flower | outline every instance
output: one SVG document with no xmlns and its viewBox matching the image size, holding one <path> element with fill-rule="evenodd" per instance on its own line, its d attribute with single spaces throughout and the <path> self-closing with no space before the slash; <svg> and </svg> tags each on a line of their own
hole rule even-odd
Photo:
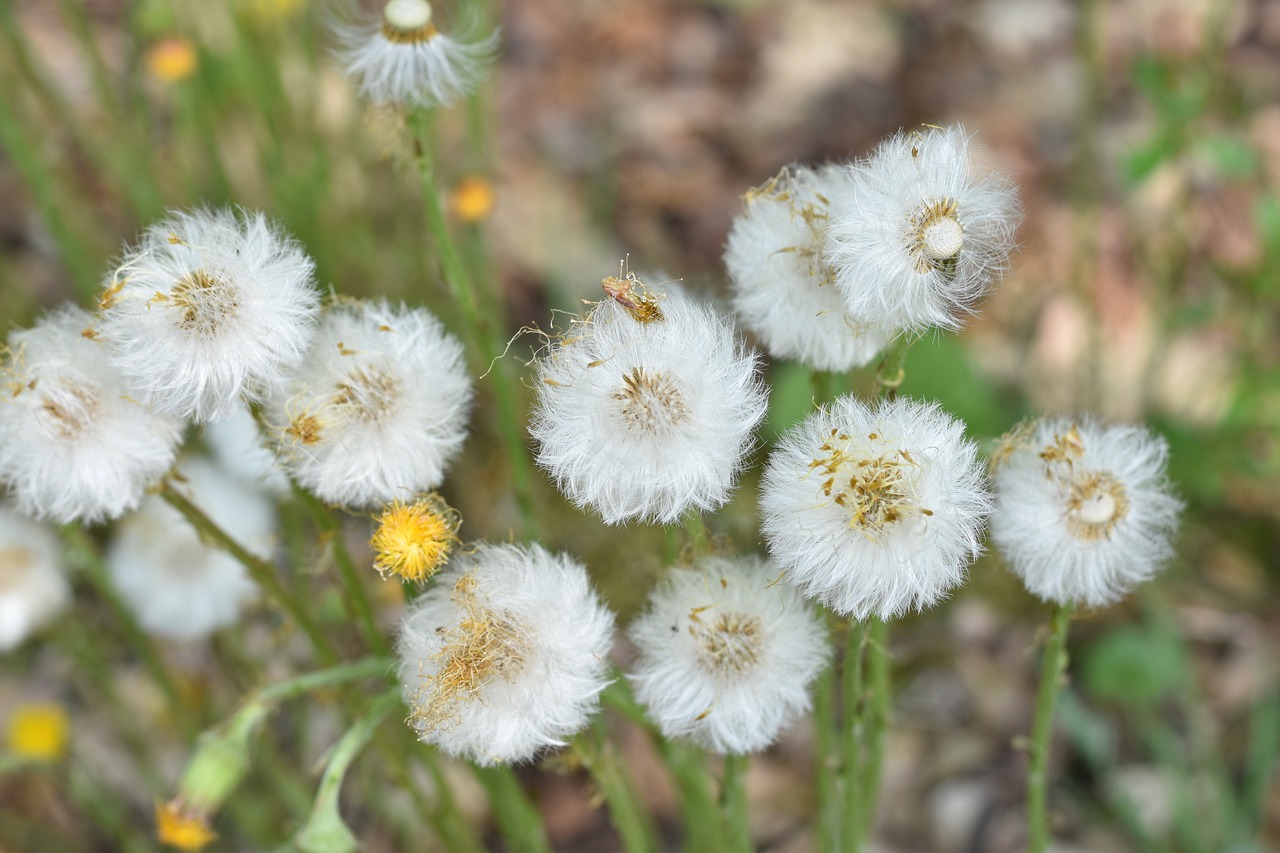
<svg viewBox="0 0 1280 853">
<path fill-rule="evenodd" d="M 0 484 L 6 485 L 18 508 L 30 516 L 62 522 L 81 521 L 91 523 L 116 517 L 137 506 L 146 487 L 168 471 L 180 442 L 182 425 L 173 418 L 162 416 L 127 396 L 119 376 L 108 364 L 90 315 L 70 304 L 42 318 L 33 328 L 10 333 L 8 347 L 0 357 Z"/>
<path fill-rule="evenodd" d="M 758 375 L 758 358 L 737 340 L 732 325 L 713 311 L 677 293 L 654 294 L 632 275 L 625 279 L 607 278 L 604 286 L 610 294 L 538 361 L 538 398 L 529 430 L 538 443 L 537 459 L 575 506 L 595 508 L 609 525 L 635 519 L 669 524 L 690 507 L 705 511 L 722 505 L 728 498 L 767 404 L 766 390 Z"/>
<path fill-rule="evenodd" d="M 205 816 L 197 813 L 188 813 L 178 801 L 166 802 L 157 801 L 155 805 L 156 837 L 161 843 L 185 851 L 198 851 L 217 839 L 217 834 L 213 832 Z"/>
<path fill-rule="evenodd" d="M 165 83 L 177 83 L 190 77 L 196 72 L 198 65 L 198 55 L 192 42 L 182 37 L 170 37 L 157 42 L 148 49 L 145 55 L 145 66 L 150 75 Z"/>
<path fill-rule="evenodd" d="M 377 526 L 369 545 L 375 553 L 374 566 L 384 577 L 389 572 L 407 581 L 425 582 L 445 564 L 458 541 L 457 532 L 461 523 L 461 516 L 437 494 L 432 493 L 409 503 L 397 501 L 384 508 L 377 518 Z"/>
<path fill-rule="evenodd" d="M 170 211 L 165 218 L 149 227 L 111 275 L 101 298 L 101 335 L 109 347 L 110 358 L 136 396 L 161 412 L 201 422 L 231 417 L 244 401 L 260 401 L 299 367 L 311 341 L 320 299 L 313 283 L 314 264 L 301 247 L 259 213 L 200 209 L 191 211 Z"/>
<path fill-rule="evenodd" d="M 69 588 L 62 569 L 59 542 L 52 531 L 0 505 L 0 651 L 10 651 L 63 608 L 70 597 Z"/>
<path fill-rule="evenodd" d="M 823 624 L 794 587 L 778 580 L 771 563 L 759 556 L 739 558 L 708 557 L 695 569 L 676 569 L 669 573 L 651 597 L 647 611 L 630 626 L 629 635 L 641 654 L 630 677 L 637 699 L 665 737 L 689 737 L 701 746 L 723 754 L 761 751 L 775 741 L 782 728 L 810 708 L 809 686 L 829 660 Z"/>
<path fill-rule="evenodd" d="M 1007 435 L 992 460 L 997 503 L 992 518 L 992 537 L 1009 565 L 1031 592 L 1046 601 L 1097 607 L 1113 603 L 1138 584 L 1151 578 L 1173 554 L 1172 539 L 1176 532 L 1181 506 L 1166 477 L 1167 444 L 1141 427 L 1103 425 L 1091 418 L 1074 420 L 1057 417 L 1025 425 Z"/>
<path fill-rule="evenodd" d="M 265 446 L 264 438 L 249 408 L 241 407 L 228 418 L 205 425 L 203 435 L 206 445 L 219 465 L 247 482 L 260 487 L 274 497 L 281 498 L 291 494 L 291 483 L 276 459 L 276 454 Z"/>
<path fill-rule="evenodd" d="M 957 330 L 995 278 L 1006 270 L 1020 213 L 1014 186 L 999 176 L 973 177 L 968 151 L 969 139 L 961 126 L 897 134 L 881 144 L 870 158 L 850 166 L 848 189 L 832 199 L 826 256 L 850 314 L 864 321 L 916 332 L 932 325 Z"/>
<path fill-rule="evenodd" d="M 388 0 L 379 19 L 338 24 L 335 28 L 341 45 L 339 56 L 347 74 L 355 80 L 362 95 L 375 102 L 417 107 L 447 107 L 473 91 L 485 75 L 497 52 L 499 37 L 497 29 L 480 38 L 474 27 L 464 27 L 460 38 L 451 37 L 437 29 L 432 6 L 425 0 Z"/>
<path fill-rule="evenodd" d="M 494 207 L 495 195 L 493 185 L 483 177 L 471 175 L 458 182 L 451 192 L 449 198 L 449 207 L 454 216 L 466 224 L 476 224 L 488 217 Z"/>
<path fill-rule="evenodd" d="M 485 545 L 454 559 L 432 587 L 414 601 L 401 626 L 398 645 L 400 681 L 411 712 L 409 722 L 423 741 L 435 744 L 444 752 L 486 765 L 527 761 L 543 748 L 562 745 L 567 737 L 582 729 L 598 708 L 598 697 L 608 680 L 607 657 L 613 638 L 613 616 L 593 593 L 585 569 L 566 554 L 552 555 L 537 545 Z"/>
<path fill-rule="evenodd" d="M 745 209 L 733 222 L 724 256 L 733 289 L 733 304 L 745 327 L 757 336 L 772 357 L 797 360 L 814 369 L 840 372 L 867 365 L 895 334 L 892 328 L 869 323 L 848 312 L 843 294 L 834 286 L 834 273 L 824 256 L 832 200 L 848 192 L 849 176 L 838 166 L 828 165 L 815 169 L 801 166 L 784 168 L 774 179 L 745 195 Z"/>
<path fill-rule="evenodd" d="M 244 605 L 257 598 L 257 586 L 247 577 L 241 564 L 231 555 L 204 542 L 194 528 L 159 495 L 150 495 L 137 512 L 119 522 L 105 555 L 109 574 L 123 601 L 135 615 L 142 628 L 151 633 L 178 639 L 199 639 L 236 621 Z M 241 545 L 258 556 L 269 559 L 275 535 L 275 514 L 271 502 L 258 490 L 233 477 L 205 459 L 190 456 L 180 461 L 173 485 Z"/>
<path fill-rule="evenodd" d="M 70 726 L 67 713 L 60 704 L 48 702 L 20 704 L 12 714 L 6 727 L 6 742 L 8 750 L 14 755 L 28 759 L 45 762 L 58 761 L 65 754 Z"/>
<path fill-rule="evenodd" d="M 761 491 L 762 529 L 771 554 L 793 583 L 840 614 L 886 619 L 934 604 L 964 579 L 966 567 L 981 553 L 980 539 L 991 501 L 975 445 L 964 438 L 964 424 L 936 406 L 899 397 L 869 406 L 847 395 L 822 408 L 783 436 L 768 462 Z"/>
<path fill-rule="evenodd" d="M 283 464 L 299 483 L 327 502 L 352 507 L 373 507 L 398 499 L 409 500 L 442 484 L 449 464 L 463 445 L 473 392 L 466 371 L 462 346 L 429 311 L 421 308 L 391 307 L 385 301 L 365 302 L 352 301 L 333 306 L 324 314 L 313 350 L 290 385 L 268 403 L 266 411 Z"/>
</svg>

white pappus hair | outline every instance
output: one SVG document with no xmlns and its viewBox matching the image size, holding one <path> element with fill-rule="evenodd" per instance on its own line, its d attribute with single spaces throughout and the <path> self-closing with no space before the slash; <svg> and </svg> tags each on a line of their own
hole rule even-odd
<svg viewBox="0 0 1280 853">
<path fill-rule="evenodd" d="M 564 745 L 565 739 L 584 728 L 598 709 L 599 695 L 608 682 L 608 656 L 614 636 L 614 617 L 592 590 L 585 568 L 566 554 L 553 555 L 537 545 L 482 545 L 455 558 L 427 591 L 416 599 L 401 625 L 398 644 L 399 676 L 411 715 L 408 721 L 423 741 L 437 745 L 445 753 L 487 765 L 528 761 L 545 748 Z"/>
<path fill-rule="evenodd" d="M 981 535 L 992 504 L 983 468 L 978 462 L 976 445 L 964 438 L 965 425 L 936 406 L 900 397 L 868 405 L 846 395 L 817 411 L 782 437 L 767 464 L 761 491 L 762 531 L 773 558 L 800 589 L 842 615 L 887 619 L 935 604 L 964 579 L 968 566 L 981 554 Z"/>
</svg>

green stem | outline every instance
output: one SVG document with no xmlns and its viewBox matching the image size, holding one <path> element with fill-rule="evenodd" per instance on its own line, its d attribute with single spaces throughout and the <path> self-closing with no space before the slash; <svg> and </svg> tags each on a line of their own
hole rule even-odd
<svg viewBox="0 0 1280 853">
<path fill-rule="evenodd" d="M 888 625 L 883 619 L 873 618 L 869 624 L 867 659 L 866 665 L 869 675 L 868 687 L 870 707 L 867 717 L 865 773 L 862 782 L 862 802 L 860 810 L 866 831 L 865 838 L 870 839 L 875 826 L 875 815 L 885 748 L 885 738 L 890 724 L 891 698 L 890 671 L 891 660 L 887 648 Z"/>
<path fill-rule="evenodd" d="M 574 739 L 575 750 L 582 764 L 590 773 L 607 805 L 610 819 L 627 853 L 647 853 L 658 849 L 656 834 L 647 812 L 622 768 L 617 752 L 611 747 L 604 715 L 600 715 L 594 725 Z"/>
<path fill-rule="evenodd" d="M 818 780 L 818 823 L 819 851 L 831 851 L 839 849 L 843 814 L 842 805 L 839 801 L 840 755 L 841 736 L 836 693 L 836 675 L 834 667 L 827 667 L 818 679 L 815 692 L 815 718 L 817 751 L 815 757 Z"/>
<path fill-rule="evenodd" d="M 1054 611 L 1049 639 L 1045 649 L 1030 750 L 1030 762 L 1027 781 L 1027 812 L 1030 850 L 1034 853 L 1042 853 L 1048 848 L 1050 837 L 1047 809 L 1047 765 L 1054 709 L 1059 687 L 1068 663 L 1066 642 L 1072 609 L 1071 605 L 1058 605 Z"/>
<path fill-rule="evenodd" d="M 324 634 L 305 607 L 288 594 L 278 578 L 275 567 L 267 561 L 251 553 L 222 529 L 200 509 L 173 487 L 172 483 L 167 480 L 161 484 L 159 493 L 172 506 L 179 511 L 204 539 L 223 548 L 246 568 L 255 582 L 277 601 L 307 635 L 320 658 L 327 663 L 333 663 L 340 659 L 328 637 Z"/>
<path fill-rule="evenodd" d="M 727 754 L 724 759 L 724 773 L 721 804 L 726 834 L 726 849 L 732 853 L 749 853 L 755 849 L 752 841 L 748 819 L 749 813 L 745 781 L 749 759 L 747 755 Z"/>
<path fill-rule="evenodd" d="M 351 605 L 367 642 L 375 653 L 383 655 L 390 653 L 390 645 L 377 625 L 376 618 L 366 589 L 345 542 L 341 524 L 322 503 L 319 499 L 304 490 L 296 489 L 296 493 L 306 505 L 316 523 L 329 543 Z"/>
<path fill-rule="evenodd" d="M 689 556 L 696 562 L 710 552 L 710 536 L 700 511 L 696 509 L 689 509 L 684 516 L 684 524 L 688 539 Z"/>
<path fill-rule="evenodd" d="M 550 853 L 551 849 L 545 834 L 544 825 L 540 814 L 528 797 L 513 769 L 506 764 L 492 767 L 478 767 L 474 770 L 479 780 L 488 792 L 494 815 L 511 849 L 529 853 Z"/>
<path fill-rule="evenodd" d="M 353 662 L 314 671 L 276 682 L 257 689 L 246 697 L 245 704 L 254 703 L 266 706 L 272 706 L 300 695 L 324 688 L 381 675 L 388 678 L 395 664 L 394 659 L 386 657 L 370 657 Z"/>
<path fill-rule="evenodd" d="M 373 702 L 366 713 L 352 725 L 336 744 L 324 769 L 308 822 L 298 836 L 298 843 L 308 849 L 324 849 L 323 842 L 332 842 L 337 836 L 344 836 L 352 842 L 350 849 L 355 849 L 355 842 L 339 815 L 339 797 L 342 784 L 352 763 L 372 738 L 380 724 L 393 709 L 401 704 L 399 688 L 382 694 Z"/>
<path fill-rule="evenodd" d="M 712 792 L 702 750 L 675 741 L 660 737 L 658 741 L 659 751 L 676 785 L 681 806 L 685 835 L 682 840 L 684 849 L 701 853 L 719 853 L 724 847 L 725 840 L 720 830 L 720 809 Z"/>
<path fill-rule="evenodd" d="M 407 118 L 415 136 L 420 183 L 426 210 L 428 227 L 433 236 L 446 283 L 461 314 L 473 347 L 479 351 L 487 373 L 492 376 L 498 412 L 498 425 L 508 458 L 525 538 L 533 539 L 536 534 L 532 463 L 525 444 L 517 402 L 517 392 L 509 361 L 500 357 L 505 347 L 500 331 L 479 308 L 475 290 L 462 255 L 448 227 L 443 196 L 435 172 L 430 111 L 420 109 L 411 112 Z"/>
<path fill-rule="evenodd" d="M 870 626 L 865 622 L 850 622 L 847 630 L 843 664 L 843 705 L 845 722 L 841 731 L 842 760 L 840 764 L 840 787 L 844 800 L 844 825 L 842 830 L 843 850 L 860 851 L 866 840 L 869 820 L 865 812 L 864 766 L 863 749 L 867 735 L 867 723 L 864 678 L 864 658 Z"/>
</svg>

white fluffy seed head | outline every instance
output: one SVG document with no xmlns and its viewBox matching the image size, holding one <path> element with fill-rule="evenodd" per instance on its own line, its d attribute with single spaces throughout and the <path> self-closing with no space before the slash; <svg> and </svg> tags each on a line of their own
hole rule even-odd
<svg viewBox="0 0 1280 853">
<path fill-rule="evenodd" d="M 746 328 L 758 338 L 772 357 L 797 360 L 813 369 L 842 372 L 868 364 L 893 337 L 895 329 L 871 323 L 848 312 L 844 297 L 834 284 L 834 272 L 824 257 L 831 203 L 848 191 L 849 176 L 840 166 L 828 165 L 816 169 L 800 166 L 788 167 L 766 184 L 746 194 L 744 211 L 734 220 L 723 258 L 732 284 L 734 307 Z"/>
<path fill-rule="evenodd" d="M 595 508 L 609 525 L 634 520 L 671 523 L 687 509 L 712 510 L 727 501 L 768 402 L 755 355 L 740 344 L 729 321 L 679 293 L 654 293 L 633 278 L 605 280 L 617 295 L 602 299 L 538 360 L 537 399 L 530 430 L 538 445 L 537 459 L 575 506 Z"/>
<path fill-rule="evenodd" d="M 630 676 L 637 699 L 665 737 L 686 737 L 714 752 L 739 754 L 763 750 L 776 740 L 783 728 L 810 708 L 810 685 L 825 665 L 830 655 L 822 622 L 795 588 L 777 578 L 778 572 L 765 558 L 751 556 L 734 559 L 710 556 L 695 569 L 673 569 L 652 594 L 647 611 L 633 622 L 628 632 L 640 655 Z"/>
<path fill-rule="evenodd" d="M 487 75 L 497 53 L 499 42 L 499 31 L 482 32 L 473 22 L 464 22 L 452 36 L 437 28 L 432 7 L 422 0 L 392 0 L 384 8 L 381 17 L 337 22 L 332 26 L 339 42 L 339 59 L 347 75 L 353 79 L 363 96 L 376 103 L 413 107 L 448 107 L 470 94 Z"/>
<path fill-rule="evenodd" d="M 194 528 L 162 498 L 152 494 L 136 512 L 119 522 L 106 552 L 109 574 L 122 599 L 146 632 L 175 639 L 199 639 L 235 622 L 246 604 L 257 598 L 258 587 L 248 578 L 242 565 L 228 553 L 204 542 Z M 221 528 L 257 556 L 269 559 L 276 534 L 274 507 L 261 491 L 232 476 L 206 459 L 191 457 L 180 460 L 174 486 Z"/>
<path fill-rule="evenodd" d="M 4 505 L 0 505 L 0 652 L 8 652 L 59 612 L 71 597 L 61 564 L 61 552 L 57 538 L 51 530 L 20 515 Z"/>
<path fill-rule="evenodd" d="M 398 644 L 399 676 L 411 714 L 408 721 L 424 742 L 433 743 L 446 753 L 485 765 L 526 762 L 545 748 L 564 745 L 566 739 L 586 726 L 598 708 L 599 695 L 608 682 L 608 655 L 613 639 L 613 616 L 593 592 L 584 567 L 566 555 L 553 555 L 536 545 L 484 545 L 454 558 L 434 584 L 413 603 L 401 626 Z"/>
<path fill-rule="evenodd" d="M 962 127 L 955 126 L 898 134 L 883 142 L 870 157 L 848 167 L 849 188 L 832 199 L 826 256 L 850 314 L 866 321 L 914 331 L 934 326 L 957 330 L 974 310 L 974 305 L 1007 269 L 1021 212 L 1013 185 L 997 175 L 975 176 L 969 155 L 969 139 Z"/>
<path fill-rule="evenodd" d="M 327 502 L 354 508 L 371 508 L 431 491 L 442 483 L 449 465 L 463 445 L 473 393 L 460 344 L 427 309 L 388 305 L 383 301 L 347 302 L 330 307 L 322 318 L 312 352 L 290 384 L 267 403 L 266 412 L 282 462 L 299 483 Z"/>
<path fill-rule="evenodd" d="M 1167 444 L 1141 427 L 1104 425 L 1091 418 L 1074 419 L 1055 418 L 1023 425 L 1006 436 L 992 459 L 997 503 L 992 518 L 992 537 L 1010 567 L 1032 593 L 1046 601 L 1095 607 L 1111 604 L 1159 571 L 1172 555 L 1181 506 L 1166 477 Z"/>
<path fill-rule="evenodd" d="M 301 247 L 259 212 L 199 209 L 169 212 L 164 219 L 149 227 L 108 279 L 101 300 L 101 332 L 115 366 L 138 399 L 167 414 L 203 422 L 229 417 L 246 401 L 260 401 L 296 370 L 309 346 L 319 308 L 319 295 L 313 282 L 314 263 Z"/>
<path fill-rule="evenodd" d="M 183 427 L 177 419 L 159 415 L 128 395 L 119 375 L 109 364 L 91 317 L 78 307 L 66 306 L 42 318 L 32 329 L 12 332 L 0 361 L 0 483 L 7 488 L 19 509 L 30 516 L 62 522 L 81 521 L 91 523 L 116 517 L 139 504 L 146 486 L 160 478 L 173 462 Z"/>
<path fill-rule="evenodd" d="M 773 558 L 800 589 L 842 615 L 887 619 L 935 604 L 964 579 L 966 570 L 981 552 L 981 534 L 992 503 L 975 445 L 964 438 L 964 424 L 934 405 L 901 398 L 869 406 L 848 395 L 817 411 L 783 437 L 768 461 L 761 492 L 762 530 Z"/>
</svg>

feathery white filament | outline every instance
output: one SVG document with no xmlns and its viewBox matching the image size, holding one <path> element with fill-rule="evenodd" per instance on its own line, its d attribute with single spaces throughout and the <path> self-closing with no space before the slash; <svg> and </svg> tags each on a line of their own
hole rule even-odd
<svg viewBox="0 0 1280 853">
<path fill-rule="evenodd" d="M 113 362 L 135 396 L 162 412 L 200 422 L 229 418 L 244 402 L 260 401 L 297 369 L 310 344 L 320 300 L 313 282 L 314 263 L 300 246 L 258 212 L 198 209 L 172 212 L 148 228 L 108 280 L 102 297 L 100 330 Z"/>
<path fill-rule="evenodd" d="M 609 525 L 635 520 L 671 523 L 690 507 L 707 511 L 727 501 L 767 403 L 755 356 L 739 343 L 729 322 L 683 295 L 650 293 L 634 282 L 635 288 L 621 295 L 634 309 L 611 297 L 602 301 L 538 361 L 538 398 L 529 430 L 538 443 L 538 460 L 574 505 L 594 507 Z"/>
<path fill-rule="evenodd" d="M 747 193 L 744 211 L 734 220 L 723 258 L 732 284 L 734 306 L 744 326 L 757 336 L 772 357 L 797 360 L 814 369 L 841 372 L 868 364 L 893 337 L 895 329 L 871 323 L 847 310 L 845 299 L 834 283 L 834 272 L 824 257 L 832 200 L 849 191 L 849 179 L 844 170 L 834 164 L 817 168 L 789 167 L 762 187 Z"/>
<path fill-rule="evenodd" d="M 116 517 L 138 505 L 145 488 L 164 474 L 174 460 L 183 425 L 175 419 L 158 414 L 128 396 L 121 379 L 108 362 L 91 317 L 81 309 L 68 305 L 42 318 L 32 329 L 12 332 L 0 366 L 0 479 L 21 511 L 32 516 L 61 522 L 82 521 L 91 523 Z"/>
<path fill-rule="evenodd" d="M 870 157 L 849 166 L 848 189 L 832 198 L 826 256 L 850 314 L 867 322 L 913 331 L 933 326 L 959 330 L 976 303 L 1006 270 L 1021 215 L 1014 186 L 999 176 L 974 177 L 969 155 L 969 138 L 960 125 L 897 134 L 882 143 Z"/>
<path fill-rule="evenodd" d="M 277 431 L 274 439 L 284 466 L 304 486 L 328 502 L 355 508 L 369 508 L 430 491 L 442 484 L 447 468 L 464 443 L 473 390 L 466 369 L 461 345 L 428 310 L 377 302 L 346 302 L 330 308 L 323 317 L 311 354 L 287 387 L 267 403 L 267 419 Z"/>
<path fill-rule="evenodd" d="M 694 569 L 673 569 L 652 594 L 647 611 L 632 624 L 628 633 L 641 654 L 630 677 L 637 699 L 665 737 L 688 737 L 703 747 L 721 753 L 744 753 L 762 750 L 774 742 L 783 728 L 810 708 L 809 686 L 827 662 L 829 651 L 821 621 L 793 586 L 777 580 L 777 570 L 764 558 L 753 556 L 732 559 L 711 556 Z"/>
<path fill-rule="evenodd" d="M 1166 477 L 1167 444 L 1141 427 L 1104 425 L 1093 419 L 1044 419 L 1016 430 L 1006 437 L 993 459 L 997 504 L 991 520 L 992 537 L 1009 565 L 1031 592 L 1046 601 L 1100 607 L 1114 602 L 1159 571 L 1172 555 L 1181 503 L 1174 497 Z"/>
<path fill-rule="evenodd" d="M 901 398 L 869 406 L 847 395 L 816 412 L 781 438 L 766 467 L 761 493 L 762 527 L 770 552 L 792 582 L 842 615 L 887 619 L 934 604 L 964 579 L 966 569 L 981 552 L 981 534 L 992 503 L 975 445 L 964 438 L 964 424 L 933 405 Z"/>
<path fill-rule="evenodd" d="M 539 546 L 483 545 L 458 557 L 414 603 L 401 625 L 397 649 L 400 659 L 399 676 L 411 714 L 409 721 L 424 742 L 436 744 L 443 752 L 487 765 L 528 761 L 545 748 L 563 745 L 567 738 L 583 728 L 598 708 L 599 695 L 609 680 L 607 656 L 613 639 L 613 617 L 591 588 L 585 569 L 566 554 L 552 555 Z"/>
</svg>

